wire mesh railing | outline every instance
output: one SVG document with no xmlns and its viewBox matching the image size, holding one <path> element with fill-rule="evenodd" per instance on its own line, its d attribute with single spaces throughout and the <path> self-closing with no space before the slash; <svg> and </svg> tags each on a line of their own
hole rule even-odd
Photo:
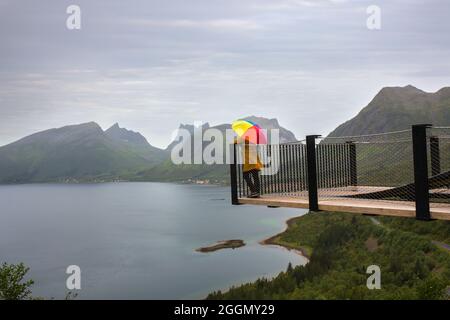
<svg viewBox="0 0 450 320">
<path fill-rule="evenodd" d="M 335 196 L 339 196 L 342 191 L 350 188 L 356 184 L 355 157 L 355 145 L 352 143 L 337 143 L 335 144 L 319 143 L 316 148 L 316 153 L 317 183 L 319 200 Z"/>
<path fill-rule="evenodd" d="M 341 197 L 348 197 L 356 199 L 368 199 L 389 201 L 408 200 L 414 199 L 414 183 L 411 129 L 389 133 L 359 136 L 337 137 L 326 137 L 319 144 L 319 155 L 322 147 L 345 150 L 336 155 L 332 152 L 329 161 L 334 162 L 338 169 L 337 175 L 343 177 L 343 184 L 331 186 L 327 188 L 319 187 L 319 201 Z M 318 171 L 321 171 L 320 165 Z"/>
<path fill-rule="evenodd" d="M 429 195 L 430 202 L 435 203 L 450 203 L 450 127 L 433 127 L 428 130 L 427 135 L 428 142 L 427 147 L 429 155 Z"/>
</svg>

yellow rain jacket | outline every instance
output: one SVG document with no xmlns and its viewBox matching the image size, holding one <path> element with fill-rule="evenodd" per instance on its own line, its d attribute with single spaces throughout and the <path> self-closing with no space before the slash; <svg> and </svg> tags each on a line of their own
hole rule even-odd
<svg viewBox="0 0 450 320">
<path fill-rule="evenodd" d="M 263 168 L 263 166 L 259 158 L 256 145 L 243 142 L 242 138 L 237 140 L 235 140 L 235 143 L 241 143 L 242 152 L 243 160 L 243 172 L 247 172 L 255 169 L 259 171 Z"/>
</svg>

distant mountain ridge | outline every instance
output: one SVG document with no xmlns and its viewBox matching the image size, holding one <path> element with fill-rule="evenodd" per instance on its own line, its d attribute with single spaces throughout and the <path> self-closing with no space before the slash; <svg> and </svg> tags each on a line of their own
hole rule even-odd
<svg viewBox="0 0 450 320">
<path fill-rule="evenodd" d="M 151 146 L 145 138 L 145 137 L 140 134 L 139 132 L 135 132 L 124 128 L 120 128 L 118 123 L 116 123 L 104 132 L 106 133 L 105 134 L 115 139 L 121 140 L 125 142 L 130 143 L 137 145 L 144 146 Z"/>
<path fill-rule="evenodd" d="M 77 125 L 71 125 L 55 129 L 51 129 L 33 134 L 0 148 L 0 183 L 56 182 L 91 181 L 129 180 L 148 181 L 180 181 L 208 177 L 215 177 L 217 181 L 227 179 L 227 166 L 191 165 L 174 165 L 170 159 L 170 152 L 177 141 L 172 142 L 165 150 L 153 146 L 139 133 L 120 127 L 118 122 L 104 131 L 95 121 Z M 289 130 L 280 127 L 277 120 L 252 116 L 251 119 L 267 129 L 280 128 L 280 137 L 282 142 L 294 141 L 295 137 Z M 202 129 L 214 128 L 223 132 L 227 129 L 231 128 L 230 124 L 223 124 L 211 127 L 206 122 Z M 193 133 L 195 126 L 187 124 L 179 126 Z"/>
<path fill-rule="evenodd" d="M 153 147 L 141 136 L 120 128 L 116 125 L 105 131 L 95 122 L 90 122 L 85 124 L 65 126 L 61 128 L 47 130 L 33 134 L 8 145 L 0 147 L 0 182 L 5 183 L 45 182 L 53 181 L 111 179 L 124 173 L 157 164 L 164 160 L 167 155 L 163 150 Z"/>
<path fill-rule="evenodd" d="M 434 93 L 425 92 L 413 86 L 409 85 L 404 87 L 386 87 L 381 90 L 368 105 L 359 112 L 355 117 L 339 126 L 328 135 L 331 137 L 348 136 L 378 133 L 409 129 L 412 124 L 425 123 L 429 123 L 438 126 L 450 126 L 450 87 L 445 87 Z"/>
<path fill-rule="evenodd" d="M 293 142 L 297 140 L 295 136 L 292 132 L 285 128 L 279 125 L 278 120 L 274 118 L 270 119 L 262 117 L 258 117 L 254 115 L 242 118 L 242 120 L 248 120 L 259 125 L 262 128 L 266 130 L 270 133 L 269 130 L 275 129 L 279 129 L 279 135 L 280 143 Z M 226 123 L 212 126 L 207 122 L 202 125 L 202 131 L 206 130 L 210 128 L 217 129 L 223 133 L 227 130 L 231 130 L 231 124 Z M 180 124 L 179 129 L 183 129 L 189 131 L 193 136 L 195 126 L 191 124 Z M 177 142 L 176 140 L 170 143 L 166 149 L 169 152 Z"/>
<path fill-rule="evenodd" d="M 160 164 L 147 170 L 139 171 L 133 179 L 143 181 L 207 181 L 215 183 L 227 183 L 229 176 L 229 169 L 227 164 L 216 164 L 212 165 L 202 164 L 188 164 L 176 165 L 172 163 L 171 159 L 168 159 Z M 241 118 L 258 124 L 261 128 L 266 129 L 270 138 L 270 129 L 279 129 L 279 139 L 281 143 L 292 142 L 297 140 L 293 133 L 279 124 L 277 119 L 270 119 L 262 117 L 252 116 Z M 227 129 L 231 129 L 231 124 L 222 124 L 211 126 L 207 123 L 204 123 L 201 128 L 203 132 L 208 129 L 217 129 L 224 135 Z M 187 130 L 193 136 L 195 126 L 188 124 L 181 124 L 179 128 Z M 165 150 L 170 153 L 175 145 L 179 143 L 176 138 Z M 205 142 L 200 146 L 195 146 L 198 148 L 192 152 L 202 152 L 209 142 Z M 190 140 L 191 146 L 194 146 L 193 140 Z M 190 141 L 184 141 L 185 144 Z M 224 145 L 225 148 L 229 147 Z"/>
</svg>

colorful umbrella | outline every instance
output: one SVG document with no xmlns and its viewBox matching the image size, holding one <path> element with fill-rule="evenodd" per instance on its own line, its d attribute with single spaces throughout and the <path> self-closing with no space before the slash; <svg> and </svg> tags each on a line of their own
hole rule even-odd
<svg viewBox="0 0 450 320">
<path fill-rule="evenodd" d="M 232 123 L 232 128 L 237 134 L 241 138 L 247 140 L 251 143 L 256 144 L 266 144 L 267 140 L 262 128 L 254 122 L 247 120 L 237 120 Z"/>
</svg>

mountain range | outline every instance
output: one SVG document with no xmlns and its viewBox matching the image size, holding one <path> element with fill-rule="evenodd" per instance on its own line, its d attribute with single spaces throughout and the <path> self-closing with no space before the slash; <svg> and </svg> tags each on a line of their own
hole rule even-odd
<svg viewBox="0 0 450 320">
<path fill-rule="evenodd" d="M 71 125 L 56 129 L 52 129 L 36 133 L 10 144 L 0 148 L 0 182 L 7 183 L 62 181 L 108 179 L 121 174 L 160 163 L 167 157 L 167 152 L 150 145 L 144 137 L 138 133 L 121 128 L 116 124 L 104 132 L 97 123 L 91 122 L 78 125 Z"/>
<path fill-rule="evenodd" d="M 82 124 L 66 126 L 60 128 L 47 130 L 33 134 L 8 145 L 0 147 L 0 183 L 59 182 L 78 182 L 126 180 L 147 181 L 184 181 L 192 179 L 215 177 L 214 182 L 223 182 L 227 176 L 227 165 L 174 165 L 170 159 L 170 153 L 176 141 L 172 142 L 165 150 L 153 146 L 139 133 L 119 127 L 117 123 L 105 131 L 95 122 L 91 122 Z M 293 133 L 280 126 L 276 119 L 267 119 L 252 116 L 248 118 L 256 122 L 266 129 L 280 128 L 280 139 L 284 142 L 292 141 L 296 139 Z M 222 132 L 231 128 L 230 123 L 211 127 L 206 123 L 201 129 L 215 128 Z M 193 134 L 194 125 L 180 125 L 180 129 L 186 129 Z"/>
<path fill-rule="evenodd" d="M 140 133 L 122 128 L 117 124 L 104 131 L 95 121 L 83 124 L 66 126 L 36 133 L 0 148 L 0 183 L 59 182 L 83 182 L 125 180 L 140 181 L 204 181 L 218 183 L 226 183 L 228 179 L 228 165 L 174 165 L 170 159 L 171 150 L 178 142 L 174 141 L 165 149 L 154 147 Z M 386 132 L 407 129 L 414 123 L 431 123 L 438 126 L 450 126 L 450 88 L 446 87 L 434 93 L 428 93 L 412 86 L 383 88 L 366 107 L 361 110 L 355 117 L 337 127 L 329 136 L 335 137 Z M 280 129 L 280 143 L 291 142 L 297 140 L 293 133 L 280 125 L 276 119 L 252 116 L 245 118 L 258 124 L 265 129 Z M 201 129 L 215 128 L 222 132 L 231 128 L 230 124 L 211 126 L 207 122 Z M 181 124 L 179 128 L 193 132 L 195 126 L 188 124 Z M 204 148 L 206 143 L 199 147 Z"/>
</svg>

